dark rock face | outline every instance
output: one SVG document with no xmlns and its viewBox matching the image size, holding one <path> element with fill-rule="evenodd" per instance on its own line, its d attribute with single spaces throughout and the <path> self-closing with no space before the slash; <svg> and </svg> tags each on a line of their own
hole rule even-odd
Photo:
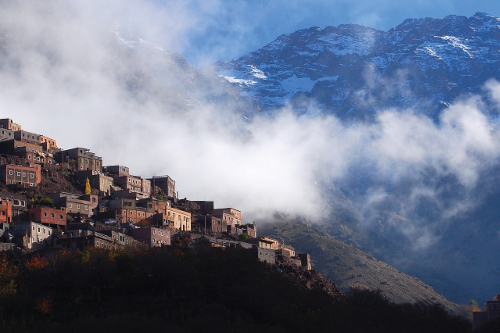
<svg viewBox="0 0 500 333">
<path fill-rule="evenodd" d="M 385 32 L 357 25 L 343 25 L 322 29 L 315 27 L 280 36 L 273 42 L 259 50 L 229 62 L 219 62 L 214 65 L 216 72 L 234 84 L 243 95 L 254 97 L 264 110 L 270 113 L 275 109 L 288 104 L 297 112 L 334 114 L 343 119 L 349 120 L 369 118 L 374 111 L 387 108 L 413 109 L 437 119 L 441 110 L 461 96 L 472 93 L 486 96 L 482 86 L 490 78 L 500 79 L 500 19 L 483 13 L 478 13 L 471 17 L 449 16 L 442 19 L 408 19 L 394 29 Z"/>
</svg>

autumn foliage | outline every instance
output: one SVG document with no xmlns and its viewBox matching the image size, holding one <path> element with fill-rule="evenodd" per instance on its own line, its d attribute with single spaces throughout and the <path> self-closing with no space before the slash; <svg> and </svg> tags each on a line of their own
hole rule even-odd
<svg viewBox="0 0 500 333">
<path fill-rule="evenodd" d="M 50 255 L 16 259 L 5 255 L 0 256 L 0 332 L 37 332 L 42 330 L 53 332 L 140 332 L 147 331 L 170 332 L 364 332 L 471 332 L 471 325 L 465 319 L 451 316 L 439 305 L 422 304 L 393 304 L 377 292 L 354 290 L 343 297 L 334 298 L 320 290 L 305 290 L 295 284 L 293 280 L 275 267 L 259 262 L 251 251 L 239 249 L 194 248 L 186 246 L 166 248 L 137 252 L 127 250 L 111 251 L 91 247 L 82 252 L 61 251 Z"/>
</svg>

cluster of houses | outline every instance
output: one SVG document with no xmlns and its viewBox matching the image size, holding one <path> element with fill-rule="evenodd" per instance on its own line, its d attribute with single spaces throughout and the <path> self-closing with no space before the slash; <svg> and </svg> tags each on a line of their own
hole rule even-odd
<svg viewBox="0 0 500 333">
<path fill-rule="evenodd" d="M 0 158 L 0 183 L 5 184 L 6 190 L 0 192 L 0 251 L 11 249 L 21 249 L 25 251 L 35 251 L 49 247 L 58 248 L 81 249 L 90 246 L 108 249 L 118 249 L 124 247 L 139 249 L 171 245 L 173 239 L 180 235 L 190 237 L 193 244 L 206 243 L 216 247 L 241 247 L 255 250 L 260 260 L 273 263 L 279 260 L 310 268 L 310 260 L 308 254 L 296 255 L 291 247 L 265 237 L 257 238 L 256 224 L 243 224 L 240 210 L 233 208 L 216 208 L 213 201 L 192 201 L 177 198 L 174 180 L 168 176 L 155 176 L 147 178 L 131 174 L 128 167 L 120 165 L 104 166 L 102 158 L 86 148 L 78 147 L 67 149 L 59 148 L 55 140 L 42 135 L 22 130 L 20 125 L 9 119 L 0 119 Z M 27 189 L 36 189 L 43 181 L 42 174 L 51 170 L 64 171 L 71 174 L 80 187 L 85 189 L 85 195 L 63 192 L 45 193 L 43 197 L 29 198 L 21 194 Z"/>
</svg>

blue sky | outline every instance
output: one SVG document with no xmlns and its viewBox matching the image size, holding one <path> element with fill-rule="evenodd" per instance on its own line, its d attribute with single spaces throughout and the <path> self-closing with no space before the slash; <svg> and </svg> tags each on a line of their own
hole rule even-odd
<svg viewBox="0 0 500 333">
<path fill-rule="evenodd" d="M 435 0 L 390 1 L 386 0 L 307 0 L 303 1 L 285 0 L 264 1 L 260 0 L 110 0 L 91 1 L 67 0 L 78 8 L 89 11 L 91 15 L 118 22 L 146 40 L 154 42 L 174 52 L 179 52 L 193 65 L 197 67 L 220 60 L 231 60 L 264 46 L 283 34 L 314 26 L 321 27 L 352 23 L 363 25 L 386 31 L 398 25 L 408 18 L 443 18 L 448 15 L 461 15 L 469 17 L 478 12 L 484 12 L 500 18 L 500 1 L 492 0 L 461 1 Z"/>
</svg>

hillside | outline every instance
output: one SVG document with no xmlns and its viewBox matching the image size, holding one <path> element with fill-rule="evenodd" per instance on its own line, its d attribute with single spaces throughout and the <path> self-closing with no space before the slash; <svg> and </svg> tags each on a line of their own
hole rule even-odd
<svg viewBox="0 0 500 333">
<path fill-rule="evenodd" d="M 471 325 L 466 319 L 449 315 L 439 305 L 415 304 L 394 305 L 378 293 L 356 290 L 344 296 L 337 292 L 333 296 L 320 290 L 307 290 L 296 285 L 293 279 L 276 269 L 260 262 L 246 250 L 220 249 L 199 247 L 194 249 L 180 248 L 167 248 L 143 252 L 109 251 L 94 249 L 73 254 L 61 252 L 43 257 L 20 258 L 0 256 L 0 326 L 3 332 L 33 332 L 46 331 L 49 326 L 51 332 L 66 332 L 70 327 L 72 332 L 134 332 L 146 330 L 177 332 L 195 331 L 200 332 L 226 331 L 249 332 L 443 332 L 471 332 Z"/>
<path fill-rule="evenodd" d="M 336 240 L 314 225 L 292 217 L 277 217 L 273 220 L 261 221 L 261 232 L 282 241 L 295 247 L 297 251 L 303 251 L 311 254 L 314 269 L 318 270 L 338 285 L 341 291 L 346 292 L 352 288 L 365 288 L 371 290 L 380 290 L 392 301 L 398 303 L 413 303 L 421 301 L 432 303 L 439 303 L 452 312 L 461 314 L 465 310 L 458 305 L 449 301 L 431 287 L 415 277 L 406 274 L 398 270 L 368 254 L 354 247 Z"/>
</svg>

